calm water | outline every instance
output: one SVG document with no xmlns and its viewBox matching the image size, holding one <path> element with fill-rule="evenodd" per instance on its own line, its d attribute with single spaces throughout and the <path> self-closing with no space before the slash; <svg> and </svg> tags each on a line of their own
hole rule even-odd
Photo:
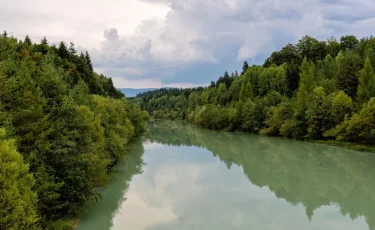
<svg viewBox="0 0 375 230">
<path fill-rule="evenodd" d="M 156 122 L 150 124 L 148 135 L 133 144 L 131 153 L 116 167 L 114 180 L 102 194 L 102 200 L 90 208 L 79 225 L 78 230 L 172 230 L 199 229 L 210 230 L 251 229 L 259 230 L 270 229 L 300 230 L 305 229 L 333 230 L 356 229 L 375 229 L 375 155 L 309 143 L 247 134 L 210 131 L 175 122 Z"/>
</svg>

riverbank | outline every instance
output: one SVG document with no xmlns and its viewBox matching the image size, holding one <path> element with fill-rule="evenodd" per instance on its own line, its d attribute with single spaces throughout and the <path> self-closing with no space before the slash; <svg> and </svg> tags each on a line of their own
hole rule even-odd
<svg viewBox="0 0 375 230">
<path fill-rule="evenodd" d="M 360 144 L 346 142 L 342 142 L 333 140 L 311 140 L 310 142 L 321 144 L 325 145 L 342 147 L 347 149 L 364 152 L 374 152 L 375 154 L 375 146 L 372 146 Z"/>
<path fill-rule="evenodd" d="M 355 143 L 345 142 L 333 140 L 322 140 L 304 139 L 300 139 L 298 140 L 308 142 L 315 143 L 330 146 L 334 146 L 341 147 L 352 150 L 364 152 L 371 152 L 375 153 L 375 146 L 368 145 Z M 151 118 L 150 121 L 171 121 L 175 122 L 177 121 L 182 123 L 183 124 L 189 124 L 194 125 L 198 127 L 210 130 L 215 130 L 192 123 L 186 120 L 178 119 L 173 120 L 161 119 L 157 119 Z M 222 131 L 234 133 L 251 133 L 249 132 L 240 131 L 236 130 L 223 129 L 217 131 Z M 279 136 L 273 136 L 276 137 L 284 138 L 288 139 L 295 140 L 294 138 L 283 137 Z M 252 133 L 254 134 L 262 136 L 270 136 L 257 133 Z"/>
</svg>

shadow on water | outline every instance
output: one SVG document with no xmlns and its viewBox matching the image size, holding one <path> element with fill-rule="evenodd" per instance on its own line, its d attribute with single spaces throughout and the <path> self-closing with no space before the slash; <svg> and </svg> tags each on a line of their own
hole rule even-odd
<svg viewBox="0 0 375 230">
<path fill-rule="evenodd" d="M 130 146 L 131 152 L 123 158 L 127 158 L 120 160 L 118 165 L 113 170 L 113 174 L 114 176 L 110 184 L 101 193 L 102 199 L 97 203 L 92 205 L 85 214 L 76 230 L 110 229 L 113 224 L 113 217 L 119 209 L 119 205 L 126 199 L 124 196 L 134 175 L 141 174 L 144 163 L 142 159 L 144 151 L 141 139 L 136 139 Z"/>
<path fill-rule="evenodd" d="M 323 206 L 334 205 L 338 206 L 343 216 L 349 215 L 353 220 L 359 217 L 364 217 L 370 229 L 375 229 L 375 153 L 361 153 L 341 148 L 310 143 L 241 133 L 234 133 L 211 131 L 191 125 L 182 125 L 176 122 L 157 121 L 149 124 L 147 138 L 152 142 L 176 146 L 195 146 L 202 147 L 210 151 L 230 168 L 234 165 L 241 166 L 247 178 L 255 185 L 259 187 L 267 186 L 278 198 L 284 199 L 293 205 L 303 204 L 308 219 L 313 220 L 314 211 Z M 79 228 L 81 230 L 90 228 Z"/>
</svg>

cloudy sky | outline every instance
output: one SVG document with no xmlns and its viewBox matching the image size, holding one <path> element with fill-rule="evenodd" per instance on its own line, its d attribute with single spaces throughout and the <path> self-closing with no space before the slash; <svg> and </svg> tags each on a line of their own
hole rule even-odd
<svg viewBox="0 0 375 230">
<path fill-rule="evenodd" d="M 323 40 L 332 36 L 338 37 L 345 34 L 353 34 L 359 37 L 368 36 L 373 33 L 375 18 L 375 0 L 369 0 L 105 0 L 67 0 L 63 1 L 51 0 L 0 0 L 0 29 L 5 30 L 14 36 L 22 38 L 28 33 L 36 43 L 45 35 L 51 44 L 62 40 L 75 43 L 76 47 L 87 50 L 91 53 L 96 71 L 112 77 L 117 87 L 131 87 L 135 88 L 169 86 L 187 87 L 206 84 L 222 75 L 225 70 L 232 71 L 241 69 L 242 63 L 246 60 L 250 63 L 261 64 L 270 53 L 288 43 L 296 43 L 301 36 L 308 34 Z"/>
</svg>

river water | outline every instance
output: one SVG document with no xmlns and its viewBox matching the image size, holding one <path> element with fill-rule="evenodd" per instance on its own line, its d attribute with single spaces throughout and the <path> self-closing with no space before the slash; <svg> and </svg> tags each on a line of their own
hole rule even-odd
<svg viewBox="0 0 375 230">
<path fill-rule="evenodd" d="M 316 229 L 322 230 L 345 229 L 363 230 L 375 229 L 375 154 L 352 151 L 341 148 L 279 138 L 265 137 L 256 135 L 206 130 L 192 125 L 167 121 L 158 121 L 149 124 L 146 136 L 138 139 L 132 144 L 130 153 L 115 167 L 113 181 L 102 193 L 102 199 L 88 209 L 77 229 L 82 230 L 207 230 L 252 229 L 259 230 L 270 229 L 274 230 L 283 229 L 287 230 Z"/>
</svg>

